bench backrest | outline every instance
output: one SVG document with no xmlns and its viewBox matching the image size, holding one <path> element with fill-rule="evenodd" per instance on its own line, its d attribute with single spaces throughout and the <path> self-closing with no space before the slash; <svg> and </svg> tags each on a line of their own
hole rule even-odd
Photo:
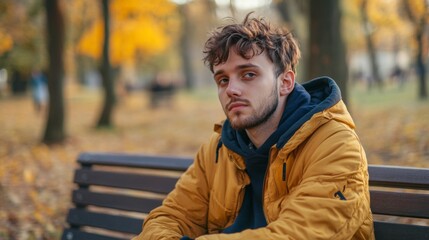
<svg viewBox="0 0 429 240">
<path fill-rule="evenodd" d="M 186 170 L 193 160 L 189 158 L 152 156 L 124 154 L 84 153 L 78 157 L 79 168 L 75 172 L 74 181 L 78 187 L 72 192 L 72 200 L 74 207 L 70 209 L 67 218 L 68 227 L 63 232 L 62 239 L 96 240 L 101 239 L 110 240 L 127 239 L 140 233 L 144 217 L 154 208 L 160 205 L 165 197 L 173 188 L 181 173 Z M 371 205 L 373 213 L 377 215 L 383 215 L 429 219 L 429 195 L 425 190 L 429 190 L 429 169 L 405 168 L 382 166 L 369 166 L 370 186 L 377 186 L 377 189 L 371 189 Z M 405 223 L 394 219 L 395 222 L 375 221 L 376 239 L 429 239 L 429 226 L 421 226 Z M 424 190 L 421 193 L 402 191 L 397 191 L 398 188 Z"/>
<path fill-rule="evenodd" d="M 389 166 L 382 166 L 370 165 L 369 167 L 371 206 L 372 211 L 375 217 L 374 225 L 375 229 L 376 239 L 388 239 L 393 240 L 398 239 L 429 239 L 429 204 L 429 169 Z M 418 219 L 427 219 L 422 223 L 426 226 L 421 226 L 413 223 L 418 222 Z M 380 217 L 377 215 L 394 216 L 393 218 Z"/>
</svg>

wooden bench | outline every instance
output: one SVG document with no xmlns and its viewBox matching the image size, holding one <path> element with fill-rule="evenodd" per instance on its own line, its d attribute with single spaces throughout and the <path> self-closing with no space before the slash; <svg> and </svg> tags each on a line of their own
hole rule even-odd
<svg viewBox="0 0 429 240">
<path fill-rule="evenodd" d="M 179 176 L 194 161 L 189 158 L 151 156 L 122 154 L 90 153 L 82 153 L 77 160 L 80 166 L 75 172 L 74 181 L 78 187 L 72 192 L 72 201 L 74 205 L 69 211 L 67 218 L 68 227 L 64 229 L 62 240 L 99 240 L 108 240 L 129 239 L 139 233 L 145 215 L 161 203 L 166 194 L 172 190 Z M 400 239 L 429 239 L 429 173 L 429 169 L 370 165 L 369 169 L 371 190 L 371 205 L 375 218 L 383 219 L 374 222 L 376 239 L 387 239 L 391 240 Z M 412 224 L 417 220 L 424 221 L 421 225 Z"/>
</svg>

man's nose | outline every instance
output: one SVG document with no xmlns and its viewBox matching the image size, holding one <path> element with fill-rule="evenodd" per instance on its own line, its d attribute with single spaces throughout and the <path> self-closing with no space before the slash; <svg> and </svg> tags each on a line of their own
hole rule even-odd
<svg viewBox="0 0 429 240">
<path fill-rule="evenodd" d="M 232 79 L 230 79 L 227 87 L 226 92 L 228 96 L 240 96 L 241 94 L 241 87 L 239 81 Z"/>
</svg>

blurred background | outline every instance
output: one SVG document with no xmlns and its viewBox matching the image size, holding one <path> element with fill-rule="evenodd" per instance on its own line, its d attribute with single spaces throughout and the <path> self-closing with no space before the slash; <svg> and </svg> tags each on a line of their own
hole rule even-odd
<svg viewBox="0 0 429 240">
<path fill-rule="evenodd" d="M 214 123 L 224 119 L 210 71 L 202 63 L 202 49 L 209 32 L 215 28 L 236 21 L 240 22 L 247 13 L 254 11 L 254 16 L 264 16 L 275 25 L 287 27 L 299 40 L 303 55 L 298 70 L 297 81 L 303 83 L 315 77 L 325 75 L 333 77 L 341 88 L 343 97 L 356 122 L 357 131 L 366 150 L 370 164 L 398 165 L 422 167 L 429 167 L 429 110 L 427 78 L 428 56 L 428 0 L 163 0 L 72 0 L 1 0 L 0 5 L 0 239 L 56 239 L 60 237 L 70 199 L 75 161 L 79 153 L 85 151 L 117 152 L 193 156 L 201 144 L 209 139 Z"/>
</svg>

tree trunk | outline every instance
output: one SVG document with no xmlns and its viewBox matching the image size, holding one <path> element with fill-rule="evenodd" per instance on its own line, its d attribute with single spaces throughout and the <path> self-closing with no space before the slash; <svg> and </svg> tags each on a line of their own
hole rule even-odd
<svg viewBox="0 0 429 240">
<path fill-rule="evenodd" d="M 346 52 L 341 32 L 341 21 L 340 0 L 326 0 L 322 1 L 318 0 L 310 0 L 310 30 L 309 34 L 310 44 L 309 69 L 310 77 L 312 78 L 325 75 L 333 78 L 337 83 L 341 90 L 344 102 L 348 103 L 347 84 L 347 80 L 348 76 L 346 58 Z"/>
<path fill-rule="evenodd" d="M 191 26 L 189 13 L 187 4 L 183 4 L 179 7 L 181 14 L 183 22 L 182 23 L 182 35 L 180 41 L 181 50 L 182 66 L 183 71 L 185 79 L 185 88 L 188 90 L 192 90 L 195 86 L 195 79 L 193 70 L 192 65 L 191 48 L 192 35 L 191 30 L 193 26 Z"/>
<path fill-rule="evenodd" d="M 424 49 L 423 43 L 424 39 L 426 24 L 426 18 L 428 14 L 428 5 L 427 1 L 422 0 L 420 1 L 424 1 L 425 11 L 422 16 L 415 16 L 412 11 L 412 7 L 410 5 L 410 1 L 404 0 L 402 2 L 406 15 L 415 28 L 415 38 L 418 46 L 415 63 L 416 65 L 416 69 L 418 76 L 418 99 L 427 99 L 426 68 L 425 64 Z"/>
<path fill-rule="evenodd" d="M 308 32 L 306 26 L 308 26 L 308 1 L 290 0 L 281 0 L 273 2 L 275 5 L 283 21 L 287 24 L 288 30 L 292 32 L 299 42 L 301 46 L 308 46 Z M 297 69 L 297 77 L 299 82 L 304 82 L 310 80 L 308 69 L 308 63 L 309 51 L 307 47 L 303 47 L 305 48 L 301 48 L 301 59 Z"/>
<path fill-rule="evenodd" d="M 59 143 L 65 139 L 64 120 L 64 104 L 63 81 L 64 69 L 63 58 L 64 36 L 64 23 L 62 11 L 57 0 L 45 0 L 47 31 L 47 46 L 49 61 L 49 65 L 47 77 L 48 77 L 48 85 L 49 99 L 48 116 L 43 139 L 43 142 L 48 144 Z"/>
<path fill-rule="evenodd" d="M 419 79 L 418 82 L 418 87 L 419 87 L 418 91 L 418 95 L 419 99 L 427 99 L 427 95 L 426 76 L 426 70 L 424 57 L 423 52 L 424 54 L 424 48 L 423 43 L 424 39 L 424 30 L 426 26 L 425 17 L 422 17 L 418 26 L 417 25 L 416 35 L 416 39 L 418 47 L 418 50 L 416 58 L 416 66 Z"/>
<path fill-rule="evenodd" d="M 109 0 L 102 0 L 102 8 L 104 23 L 104 36 L 103 51 L 101 67 L 101 74 L 104 92 L 104 102 L 102 111 L 97 124 L 97 127 L 111 127 L 112 123 L 111 118 L 115 102 L 114 82 L 111 73 L 110 58 L 109 54 L 110 28 Z"/>
<path fill-rule="evenodd" d="M 371 66 L 371 72 L 372 78 L 368 80 L 368 88 L 371 89 L 374 82 L 380 90 L 383 86 L 383 82 L 380 76 L 378 64 L 376 55 L 376 51 L 374 47 L 372 36 L 372 31 L 370 28 L 370 23 L 368 19 L 367 10 L 367 0 L 363 0 L 361 4 L 360 11 L 361 13 L 363 28 L 364 26 L 366 45 L 367 43 L 367 49 Z"/>
</svg>

